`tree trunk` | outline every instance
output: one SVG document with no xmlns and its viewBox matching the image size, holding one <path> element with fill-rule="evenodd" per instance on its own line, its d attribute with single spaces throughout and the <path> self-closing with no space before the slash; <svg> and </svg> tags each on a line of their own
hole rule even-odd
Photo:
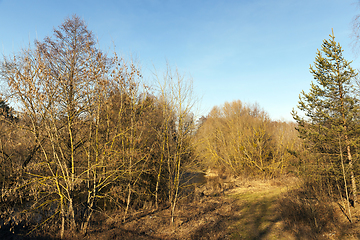
<svg viewBox="0 0 360 240">
<path fill-rule="evenodd" d="M 70 196 L 69 201 L 69 207 L 70 223 L 70 229 L 73 231 L 77 230 L 76 229 L 75 215 L 74 211 L 72 198 Z"/>
<path fill-rule="evenodd" d="M 350 175 L 352 186 L 353 195 L 354 199 L 353 198 L 354 204 L 354 208 L 357 204 L 357 191 L 356 182 L 353 169 L 353 163 L 351 154 L 350 150 L 350 146 L 348 144 L 347 149 L 347 153 L 349 164 L 350 171 Z M 347 137 L 346 135 L 346 139 L 347 141 Z"/>
<path fill-rule="evenodd" d="M 349 195 L 347 185 L 346 174 L 344 165 L 343 156 L 342 150 L 340 137 L 339 136 L 339 141 L 340 155 L 342 168 L 344 183 L 345 190 L 347 201 L 349 216 L 349 220 L 351 224 L 352 222 L 352 217 L 350 207 Z"/>
</svg>

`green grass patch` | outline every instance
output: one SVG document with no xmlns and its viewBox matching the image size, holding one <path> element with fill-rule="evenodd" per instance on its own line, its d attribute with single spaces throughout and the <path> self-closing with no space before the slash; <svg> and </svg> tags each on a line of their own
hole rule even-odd
<svg viewBox="0 0 360 240">
<path fill-rule="evenodd" d="M 265 189 L 261 191 L 248 192 L 230 195 L 228 196 L 235 199 L 234 204 L 236 204 L 238 217 L 237 221 L 229 227 L 231 239 L 279 239 L 281 233 L 280 231 L 276 231 L 278 227 L 280 219 L 276 210 L 279 197 L 284 191 L 279 188 L 273 188 L 269 189 Z"/>
</svg>

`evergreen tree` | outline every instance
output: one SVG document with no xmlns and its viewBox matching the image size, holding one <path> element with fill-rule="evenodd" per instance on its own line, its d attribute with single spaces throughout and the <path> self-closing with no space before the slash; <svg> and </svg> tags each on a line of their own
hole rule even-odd
<svg viewBox="0 0 360 240">
<path fill-rule="evenodd" d="M 349 169 L 354 203 L 356 202 L 356 185 L 353 168 L 354 146 L 358 143 L 359 117 L 359 103 L 354 94 L 354 89 L 352 84 L 352 80 L 356 75 L 355 71 L 351 68 L 350 63 L 342 55 L 343 51 L 339 43 L 336 42 L 333 32 L 329 40 L 323 40 L 322 49 L 317 51 L 314 66 L 310 66 L 310 71 L 316 81 L 312 83 L 308 94 L 302 91 L 299 97 L 299 103 L 298 108 L 306 115 L 303 117 L 293 110 L 292 114 L 298 125 L 297 129 L 301 137 L 312 151 L 321 155 L 322 159 L 327 160 L 331 172 L 336 175 L 341 168 L 342 164 L 342 156 L 346 156 L 348 169 Z M 323 168 L 328 165 L 321 162 Z"/>
</svg>

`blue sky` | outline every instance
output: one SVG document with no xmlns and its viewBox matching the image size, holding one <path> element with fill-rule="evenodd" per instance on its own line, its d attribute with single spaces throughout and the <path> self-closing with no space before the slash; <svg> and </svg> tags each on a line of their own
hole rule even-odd
<svg viewBox="0 0 360 240">
<path fill-rule="evenodd" d="M 199 114 L 206 115 L 214 105 L 220 105 L 227 101 L 239 100 L 249 103 L 257 103 L 268 112 L 272 119 L 292 120 L 290 112 L 297 104 L 299 94 L 301 90 L 308 91 L 312 78 L 308 66 L 314 62 L 316 50 L 321 47 L 323 39 L 327 38 L 333 28 L 337 41 L 342 45 L 346 60 L 353 60 L 353 68 L 360 68 L 360 62 L 351 46 L 352 20 L 360 11 L 358 0 L 225 0 L 120 0 L 116 1 L 68 0 L 55 1 L 43 0 L 0 0 L 0 53 L 5 55 L 16 54 L 23 48 L 33 43 L 35 38 L 41 39 L 52 34 L 53 28 L 59 26 L 66 17 L 76 14 L 86 21 L 90 30 L 98 37 L 100 48 L 105 51 L 112 51 L 114 43 L 117 52 L 128 57 L 133 56 L 140 61 L 145 78 L 151 82 L 153 66 L 159 71 L 165 70 L 167 60 L 173 66 L 177 66 L 180 71 L 193 79 L 195 94 L 202 99 Z"/>
</svg>

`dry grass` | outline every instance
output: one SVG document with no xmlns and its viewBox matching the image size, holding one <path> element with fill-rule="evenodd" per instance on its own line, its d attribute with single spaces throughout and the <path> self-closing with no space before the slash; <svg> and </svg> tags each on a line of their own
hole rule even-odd
<svg viewBox="0 0 360 240">
<path fill-rule="evenodd" d="M 68 234 L 66 239 L 104 240 L 109 239 L 162 239 L 166 240 L 175 239 L 313 239 L 360 239 L 359 219 L 360 214 L 353 209 L 353 217 L 354 223 L 350 224 L 336 203 L 332 203 L 327 198 L 311 197 L 312 192 L 306 192 L 297 178 L 285 178 L 266 181 L 254 180 L 237 180 L 231 183 L 226 183 L 212 179 L 209 184 L 198 188 L 196 192 L 200 195 L 192 200 L 184 199 L 176 213 L 175 223 L 170 225 L 171 212 L 169 208 L 165 208 L 154 211 L 149 209 L 136 213 L 125 223 L 121 223 L 122 215 L 114 212 L 111 216 L 98 215 L 92 223 L 91 229 L 86 236 Z M 8 238 L 12 239 L 22 239 L 20 238 Z"/>
<path fill-rule="evenodd" d="M 174 225 L 170 225 L 170 210 L 166 209 L 147 215 L 124 224 L 119 224 L 115 221 L 112 226 L 108 230 L 97 232 L 92 232 L 87 239 L 95 239 L 99 238 L 106 239 L 294 239 L 292 235 L 291 231 L 284 232 L 284 225 L 278 213 L 277 204 L 281 196 L 294 187 L 296 179 L 289 179 L 283 180 L 262 181 L 250 180 L 237 180 L 231 184 L 211 179 L 208 185 L 202 187 L 197 190 L 202 196 L 189 203 L 183 202 L 177 212 L 176 220 Z"/>
<path fill-rule="evenodd" d="M 347 216 L 340 206 L 342 205 L 327 196 L 320 196 L 311 191 L 304 191 L 304 187 L 287 192 L 280 200 L 278 210 L 279 211 L 284 225 L 284 229 L 292 232 L 296 239 L 360 239 L 360 214 L 359 209 L 351 208 L 353 222 L 350 223 Z"/>
</svg>

